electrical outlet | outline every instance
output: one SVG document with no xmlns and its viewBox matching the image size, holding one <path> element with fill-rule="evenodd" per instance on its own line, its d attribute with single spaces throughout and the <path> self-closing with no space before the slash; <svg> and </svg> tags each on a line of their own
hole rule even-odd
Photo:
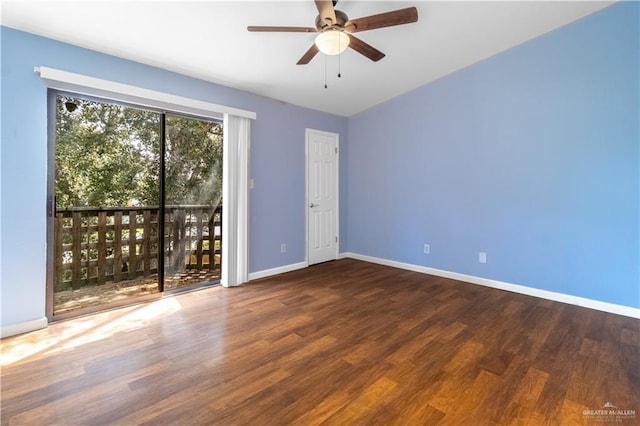
<svg viewBox="0 0 640 426">
<path fill-rule="evenodd" d="M 430 252 L 430 245 L 428 244 L 424 244 L 424 252 L 425 254 L 429 254 Z"/>
<path fill-rule="evenodd" d="M 479 263 L 483 263 L 483 264 L 487 263 L 487 254 L 484 252 L 479 252 Z"/>
<path fill-rule="evenodd" d="M 286 243 L 282 243 L 281 246 L 280 250 L 282 254 L 286 253 L 287 249 Z"/>
</svg>

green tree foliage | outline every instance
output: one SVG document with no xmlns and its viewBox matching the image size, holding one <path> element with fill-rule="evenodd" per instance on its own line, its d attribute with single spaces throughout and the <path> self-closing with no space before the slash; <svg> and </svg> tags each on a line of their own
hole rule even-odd
<svg viewBox="0 0 640 426">
<path fill-rule="evenodd" d="M 159 206 L 160 181 L 159 177 L 160 159 L 160 114 L 153 112 L 118 105 L 62 96 L 58 96 L 56 102 L 56 204 L 58 208 L 71 207 L 130 206 L 134 205 Z M 197 204 L 218 205 L 221 197 L 222 160 L 222 126 L 218 123 L 182 117 L 167 115 L 166 136 L 166 172 L 165 191 L 167 204 Z"/>
<path fill-rule="evenodd" d="M 220 124 L 206 121 L 174 116 L 167 116 L 166 125 L 166 168 L 165 173 L 166 179 L 166 204 L 198 204 L 215 205 L 219 204 L 221 197 L 222 167 L 222 146 L 223 130 Z"/>
</svg>

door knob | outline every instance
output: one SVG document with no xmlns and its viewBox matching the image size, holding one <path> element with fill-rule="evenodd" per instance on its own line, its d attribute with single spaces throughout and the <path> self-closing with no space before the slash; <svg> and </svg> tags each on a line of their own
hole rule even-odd
<svg viewBox="0 0 640 426">
<path fill-rule="evenodd" d="M 312 203 L 310 204 L 310 208 L 313 208 L 319 206 L 319 205 Z"/>
</svg>

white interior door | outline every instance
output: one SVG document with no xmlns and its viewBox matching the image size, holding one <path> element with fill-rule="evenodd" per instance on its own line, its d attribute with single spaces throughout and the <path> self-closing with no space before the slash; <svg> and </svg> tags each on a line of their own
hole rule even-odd
<svg viewBox="0 0 640 426">
<path fill-rule="evenodd" d="M 307 223 L 308 261 L 309 265 L 337 259 L 338 250 L 338 134 L 306 129 L 307 171 Z"/>
</svg>

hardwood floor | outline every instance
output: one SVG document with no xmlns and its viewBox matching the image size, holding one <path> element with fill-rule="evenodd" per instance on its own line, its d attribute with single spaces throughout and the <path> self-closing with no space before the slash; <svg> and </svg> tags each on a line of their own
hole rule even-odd
<svg viewBox="0 0 640 426">
<path fill-rule="evenodd" d="M 53 324 L 47 329 L 2 340 L 1 424 L 51 425 L 210 424 L 231 425 L 332 424 L 468 425 L 583 424 L 640 424 L 640 321 L 630 318 L 348 259 L 323 264 L 230 289 L 216 287 L 150 303 Z M 608 401 L 621 410 L 617 416 L 599 416 L 586 410 L 601 410 Z"/>
</svg>

